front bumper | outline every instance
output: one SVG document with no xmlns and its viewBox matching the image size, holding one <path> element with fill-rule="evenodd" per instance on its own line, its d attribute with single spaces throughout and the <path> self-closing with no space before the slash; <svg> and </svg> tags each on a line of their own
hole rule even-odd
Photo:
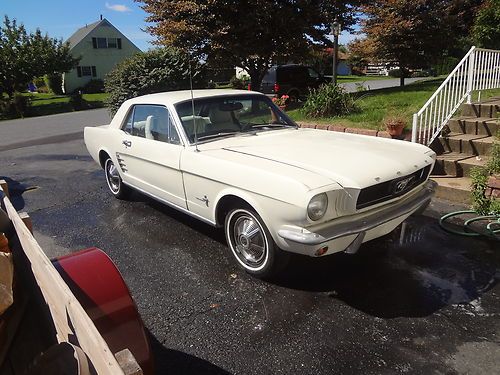
<svg viewBox="0 0 500 375">
<path fill-rule="evenodd" d="M 285 250 L 313 255 L 319 245 L 323 246 L 336 245 L 330 253 L 345 250 L 354 251 L 350 245 L 355 245 L 356 249 L 365 241 L 385 235 L 391 231 L 411 214 L 427 206 L 430 202 L 437 184 L 429 179 L 419 191 L 387 206 L 378 208 L 371 212 L 358 214 L 343 218 L 339 218 L 329 222 L 321 224 L 316 227 L 307 229 L 296 226 L 285 225 L 278 230 L 279 237 L 286 243 Z"/>
</svg>

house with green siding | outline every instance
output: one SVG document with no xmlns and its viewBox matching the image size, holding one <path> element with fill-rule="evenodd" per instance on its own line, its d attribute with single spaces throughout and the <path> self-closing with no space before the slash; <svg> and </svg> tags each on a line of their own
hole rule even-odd
<svg viewBox="0 0 500 375">
<path fill-rule="evenodd" d="M 109 72 L 120 62 L 136 53 L 142 51 L 137 47 L 115 27 L 107 20 L 102 18 L 98 21 L 77 30 L 68 40 L 70 46 L 70 50 L 73 56 L 81 58 L 77 67 L 69 72 L 63 75 L 63 89 L 65 93 L 71 93 L 77 89 L 82 87 L 92 79 L 104 79 L 105 75 Z"/>
</svg>

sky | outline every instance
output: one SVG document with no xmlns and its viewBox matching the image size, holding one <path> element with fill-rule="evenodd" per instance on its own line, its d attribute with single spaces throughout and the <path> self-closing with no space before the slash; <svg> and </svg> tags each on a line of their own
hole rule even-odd
<svg viewBox="0 0 500 375">
<path fill-rule="evenodd" d="M 23 23 L 28 31 L 33 31 L 39 28 L 44 33 L 48 33 L 50 37 L 61 38 L 66 41 L 77 29 L 99 20 L 101 14 L 107 19 L 138 47 L 144 52 L 154 46 L 150 43 L 154 38 L 143 30 L 146 26 L 145 19 L 147 15 L 134 0 L 85 0 L 81 1 L 69 0 L 0 0 L 0 16 L 8 15 L 10 19 L 15 18 L 19 23 Z M 346 44 L 355 37 L 344 31 L 339 38 L 340 44 Z"/>
</svg>

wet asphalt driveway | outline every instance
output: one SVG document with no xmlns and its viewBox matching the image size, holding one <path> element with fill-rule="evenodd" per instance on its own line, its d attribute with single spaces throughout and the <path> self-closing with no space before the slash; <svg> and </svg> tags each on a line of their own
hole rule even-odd
<svg viewBox="0 0 500 375">
<path fill-rule="evenodd" d="M 463 374 L 500 374 L 500 243 L 448 235 L 438 227 L 436 217 L 440 211 L 454 209 L 441 202 L 434 203 L 424 216 L 409 219 L 407 232 L 401 242 L 397 234 L 365 244 L 356 256 L 337 255 L 319 259 L 295 257 L 286 275 L 270 283 L 251 278 L 238 268 L 230 257 L 221 232 L 137 194 L 131 202 L 118 201 L 108 193 L 103 173 L 89 157 L 81 140 L 62 140 L 58 143 L 35 145 L 0 152 L 0 175 L 9 177 L 16 207 L 30 213 L 34 221 L 35 235 L 50 257 L 92 246 L 100 247 L 113 259 L 125 278 L 151 335 L 159 374 Z"/>
</svg>

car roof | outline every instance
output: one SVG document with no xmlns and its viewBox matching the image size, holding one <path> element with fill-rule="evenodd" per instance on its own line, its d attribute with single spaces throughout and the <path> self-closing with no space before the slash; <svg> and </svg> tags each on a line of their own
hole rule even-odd
<svg viewBox="0 0 500 375">
<path fill-rule="evenodd" d="M 184 101 L 191 100 L 191 90 L 183 90 L 179 91 L 172 91 L 159 93 L 140 96 L 126 101 L 131 104 L 161 104 L 163 105 L 170 104 L 174 105 Z M 251 94 L 258 95 L 265 95 L 261 93 L 253 91 L 228 89 L 205 89 L 201 90 L 193 90 L 193 97 L 194 99 L 224 96 L 243 96 Z"/>
</svg>

